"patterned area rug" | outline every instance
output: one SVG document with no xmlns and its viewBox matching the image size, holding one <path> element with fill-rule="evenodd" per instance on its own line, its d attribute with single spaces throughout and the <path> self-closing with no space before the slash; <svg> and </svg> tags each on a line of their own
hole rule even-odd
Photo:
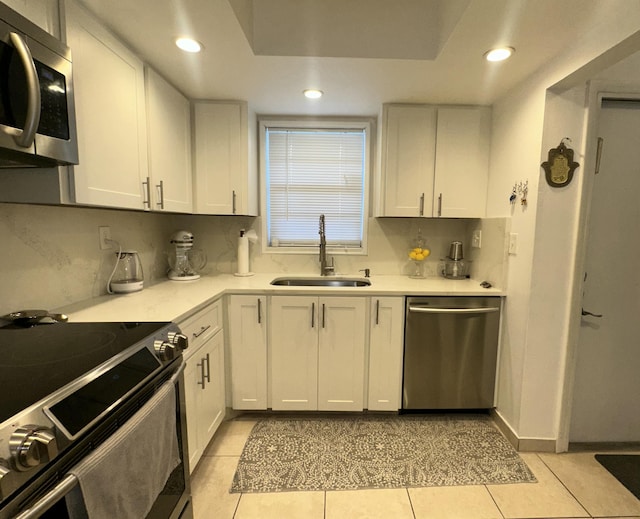
<svg viewBox="0 0 640 519">
<path fill-rule="evenodd" d="M 231 492 L 272 492 L 301 490 L 347 490 L 367 488 L 384 488 L 536 482 L 535 477 L 517 453 L 486 416 L 363 416 L 354 417 L 306 418 L 270 418 L 259 421 L 254 427 L 245 445 L 232 483 Z"/>
</svg>

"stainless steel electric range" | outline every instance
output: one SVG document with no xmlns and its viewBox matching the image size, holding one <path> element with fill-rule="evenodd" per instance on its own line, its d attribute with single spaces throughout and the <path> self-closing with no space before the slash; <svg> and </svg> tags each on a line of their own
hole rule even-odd
<svg viewBox="0 0 640 519">
<path fill-rule="evenodd" d="M 0 519 L 100 517 L 99 512 L 89 505 L 95 500 L 90 485 L 82 474 L 95 472 L 93 459 L 119 459 L 117 449 L 127 449 L 126 460 L 109 469 L 116 477 L 107 479 L 99 492 L 116 494 L 104 498 L 126 503 L 128 490 L 141 490 L 146 471 L 162 480 L 158 489 L 158 481 L 144 482 L 152 491 L 146 514 L 148 519 L 192 518 L 184 409 L 183 351 L 188 341 L 175 324 L 163 322 L 83 323 L 58 323 L 24 327 L 0 320 Z M 137 457 L 137 448 L 154 449 L 141 462 Z M 126 511 L 113 510 L 111 517 L 126 517 Z M 163 465 L 169 478 L 155 474 Z M 143 434 L 144 440 L 128 438 L 128 434 Z M 174 454 L 163 444 L 165 436 L 173 447 Z M 151 427 L 143 421 L 155 419 Z M 167 399 L 160 410 L 160 398 Z"/>
</svg>

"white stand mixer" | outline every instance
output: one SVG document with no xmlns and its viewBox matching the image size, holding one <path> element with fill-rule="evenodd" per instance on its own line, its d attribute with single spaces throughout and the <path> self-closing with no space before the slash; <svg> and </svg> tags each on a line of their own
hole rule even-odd
<svg viewBox="0 0 640 519">
<path fill-rule="evenodd" d="M 169 254 L 169 264 L 171 268 L 168 275 L 169 279 L 173 280 L 184 281 L 196 280 L 200 278 L 200 274 L 196 270 L 192 264 L 193 260 L 192 253 L 194 237 L 192 233 L 181 230 L 172 235 L 170 241 L 174 245 L 175 250 L 173 255 Z M 202 268 L 206 260 L 201 257 L 199 263 L 195 268 Z M 197 250 L 203 257 L 204 252 Z"/>
</svg>

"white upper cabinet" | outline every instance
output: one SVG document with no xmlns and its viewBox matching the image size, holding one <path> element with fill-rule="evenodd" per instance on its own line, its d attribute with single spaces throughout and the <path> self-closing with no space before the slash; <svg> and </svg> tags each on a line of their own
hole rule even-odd
<svg viewBox="0 0 640 519">
<path fill-rule="evenodd" d="M 156 211 L 165 211 L 191 213 L 193 209 L 193 202 L 191 148 L 191 132 L 190 101 L 148 66 L 145 71 L 146 77 L 146 91 L 149 151 L 149 179 L 145 186 L 147 190 L 145 194 L 146 208 Z"/>
<path fill-rule="evenodd" d="M 195 186 L 194 193 L 196 214 L 224 214 L 257 215 L 257 180 L 253 171 L 249 166 L 249 147 L 248 110 L 246 102 L 226 102 L 201 101 L 194 103 L 195 119 Z"/>
<path fill-rule="evenodd" d="M 60 38 L 61 33 L 60 28 L 59 5 L 58 0 L 2 0 L 2 2 L 56 38 Z"/>
<path fill-rule="evenodd" d="M 434 209 L 434 216 L 480 218 L 485 216 L 486 208 L 490 138 L 491 111 L 489 107 L 439 107 L 437 117 L 437 132 L 434 186 L 434 197 L 437 205 Z"/>
<path fill-rule="evenodd" d="M 424 105 L 385 105 L 383 116 L 383 141 L 382 154 L 384 181 L 384 210 L 382 216 L 431 216 L 433 207 L 433 179 L 435 163 L 436 128 L 436 107 Z"/>
<path fill-rule="evenodd" d="M 67 0 L 67 42 L 73 51 L 74 80 L 79 152 L 79 165 L 71 168 L 75 191 L 75 202 L 84 204 L 136 209 L 144 209 L 144 193 L 143 184 L 148 176 L 144 70 L 143 63 L 88 12 L 74 1 Z"/>
<path fill-rule="evenodd" d="M 383 107 L 382 183 L 382 199 L 383 206 L 380 216 L 469 217 L 485 217 L 491 114 L 489 107 L 470 106 L 396 105 L 390 104 Z"/>
</svg>

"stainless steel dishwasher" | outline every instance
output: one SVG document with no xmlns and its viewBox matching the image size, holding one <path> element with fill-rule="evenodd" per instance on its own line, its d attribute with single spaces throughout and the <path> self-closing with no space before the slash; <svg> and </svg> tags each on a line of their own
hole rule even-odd
<svg viewBox="0 0 640 519">
<path fill-rule="evenodd" d="M 403 410 L 488 409 L 494 407 L 494 394 L 501 301 L 499 297 L 407 297 L 406 305 L 403 387 Z"/>
</svg>

